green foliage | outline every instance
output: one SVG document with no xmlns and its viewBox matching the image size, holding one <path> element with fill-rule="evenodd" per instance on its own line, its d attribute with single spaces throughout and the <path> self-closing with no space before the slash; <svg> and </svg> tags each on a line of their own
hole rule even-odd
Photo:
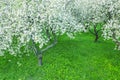
<svg viewBox="0 0 120 80">
<path fill-rule="evenodd" d="M 38 66 L 37 59 L 33 53 L 31 52 L 30 54 L 32 55 L 28 56 L 23 55 L 23 57 L 16 58 L 16 57 L 9 55 L 9 54 L 3 57 L 0 57 L 0 80 L 120 80 L 120 57 L 119 51 L 117 51 L 113 50 L 114 46 L 115 45 L 111 42 L 113 41 L 103 41 L 100 37 L 100 41 L 99 41 L 96 43 L 93 42 L 94 37 L 90 35 L 92 35 L 93 34 L 86 33 L 82 34 L 78 34 L 75 39 L 70 39 L 64 35 L 58 39 L 58 44 L 54 47 L 50 49 L 44 54 L 43 59 L 43 66 Z"/>
</svg>

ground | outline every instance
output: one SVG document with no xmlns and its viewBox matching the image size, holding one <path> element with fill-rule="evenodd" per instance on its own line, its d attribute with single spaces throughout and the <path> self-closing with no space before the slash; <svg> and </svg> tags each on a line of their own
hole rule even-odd
<svg viewBox="0 0 120 80">
<path fill-rule="evenodd" d="M 50 49 L 44 54 L 43 59 L 43 64 L 42 66 L 38 66 L 38 61 L 36 56 L 32 53 L 30 53 L 30 56 L 24 56 L 20 58 L 13 57 L 9 55 L 5 57 L 0 57 L 0 80 L 120 80 L 120 51 L 114 50 L 115 45 L 114 44 L 112 41 L 104 41 L 101 37 L 100 40 L 98 42 L 94 43 L 94 36 L 88 33 L 84 33 L 86 34 L 77 34 L 75 39 L 69 39 L 66 35 L 59 37 L 57 45 Z"/>
</svg>

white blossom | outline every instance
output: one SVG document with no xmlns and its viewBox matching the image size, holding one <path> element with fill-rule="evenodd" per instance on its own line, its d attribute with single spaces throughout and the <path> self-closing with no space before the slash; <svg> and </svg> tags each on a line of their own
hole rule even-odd
<svg viewBox="0 0 120 80">
<path fill-rule="evenodd" d="M 46 30 L 49 30 L 49 32 L 53 32 L 57 35 L 61 35 L 66 33 L 69 34 L 73 34 L 77 32 L 79 32 L 83 30 L 83 25 L 77 22 L 74 16 L 73 16 L 68 12 L 66 8 L 65 9 L 66 3 L 70 0 L 2 0 L 0 4 L 1 4 L 0 7 L 0 51 L 6 50 L 7 49 L 9 50 L 11 55 L 16 55 L 20 50 L 21 46 L 25 45 L 29 42 L 31 38 L 33 39 L 35 43 L 39 43 L 39 47 L 41 48 L 49 42 L 49 38 L 47 37 Z M 18 42 L 17 46 L 12 46 L 13 38 L 13 36 L 16 36 L 18 40 Z M 2 55 L 3 53 L 1 52 L 0 54 Z M 50 38 L 52 38 L 51 36 Z M 16 48 L 13 48 L 14 47 Z"/>
</svg>

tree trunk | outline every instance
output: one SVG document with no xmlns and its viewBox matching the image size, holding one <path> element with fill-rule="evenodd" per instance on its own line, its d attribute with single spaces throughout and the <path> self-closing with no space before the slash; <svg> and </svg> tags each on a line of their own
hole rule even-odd
<svg viewBox="0 0 120 80">
<path fill-rule="evenodd" d="M 94 28 L 95 38 L 94 42 L 97 42 L 98 40 L 98 36 L 97 29 L 97 25 L 95 23 Z"/>
<path fill-rule="evenodd" d="M 38 62 L 39 66 L 43 65 L 42 61 L 42 57 L 43 53 L 49 49 L 50 48 L 51 48 L 57 44 L 57 38 L 55 34 L 52 30 L 53 29 L 50 29 L 52 34 L 51 35 L 49 29 L 46 29 L 46 34 L 49 40 L 51 40 L 50 36 L 51 37 L 53 37 L 53 42 L 45 48 L 43 49 L 41 49 L 39 50 L 36 45 L 33 39 L 32 38 L 32 34 L 31 36 L 32 44 L 32 48 L 34 52 L 38 59 Z"/>
<path fill-rule="evenodd" d="M 42 66 L 42 55 L 41 53 L 38 57 L 38 62 L 39 66 Z"/>
<path fill-rule="evenodd" d="M 95 35 L 95 39 L 94 42 L 97 42 L 99 38 L 98 33 Z"/>
</svg>

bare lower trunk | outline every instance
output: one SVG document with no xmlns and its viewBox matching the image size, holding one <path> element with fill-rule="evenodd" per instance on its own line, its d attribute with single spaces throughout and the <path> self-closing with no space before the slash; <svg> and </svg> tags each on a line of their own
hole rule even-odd
<svg viewBox="0 0 120 80">
<path fill-rule="evenodd" d="M 43 63 L 42 62 L 42 55 L 41 53 L 38 57 L 38 63 L 40 67 Z"/>
<path fill-rule="evenodd" d="M 99 38 L 98 33 L 97 35 L 96 33 L 94 42 L 97 42 Z"/>
</svg>

